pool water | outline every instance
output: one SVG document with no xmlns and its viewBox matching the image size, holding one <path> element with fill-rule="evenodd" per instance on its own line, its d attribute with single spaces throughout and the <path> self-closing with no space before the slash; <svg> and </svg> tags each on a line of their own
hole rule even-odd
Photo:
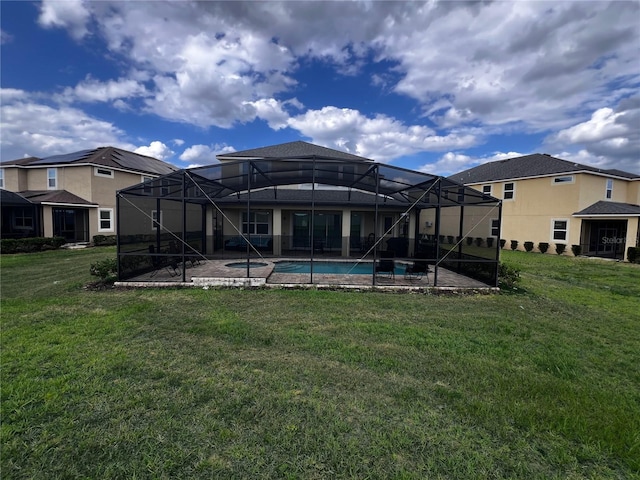
<svg viewBox="0 0 640 480">
<path fill-rule="evenodd" d="M 235 262 L 224 265 L 227 267 L 236 268 L 247 268 L 247 262 L 245 261 L 243 262 Z M 264 267 L 268 265 L 267 263 L 259 262 L 249 262 L 249 267 L 252 268 Z"/>
<path fill-rule="evenodd" d="M 373 262 L 338 262 L 316 261 L 313 264 L 313 272 L 320 274 L 348 274 L 373 275 Z M 307 261 L 284 261 L 275 263 L 274 273 L 295 273 L 306 274 L 311 272 L 311 262 Z M 395 274 L 399 275 L 404 274 L 404 265 L 395 264 Z"/>
</svg>

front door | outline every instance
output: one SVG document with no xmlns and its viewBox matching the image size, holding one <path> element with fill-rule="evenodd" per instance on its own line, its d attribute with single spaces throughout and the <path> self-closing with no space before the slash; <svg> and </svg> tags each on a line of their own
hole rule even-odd
<svg viewBox="0 0 640 480">
<path fill-rule="evenodd" d="M 54 236 L 63 237 L 68 243 L 83 242 L 88 242 L 88 209 L 53 208 L 53 232 Z"/>
</svg>

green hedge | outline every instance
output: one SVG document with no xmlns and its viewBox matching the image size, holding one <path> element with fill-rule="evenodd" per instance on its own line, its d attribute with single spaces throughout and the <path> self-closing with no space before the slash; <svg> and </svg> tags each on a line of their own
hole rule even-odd
<svg viewBox="0 0 640 480">
<path fill-rule="evenodd" d="M 627 250 L 627 260 L 631 263 L 640 263 L 640 247 L 628 247 Z"/>
<path fill-rule="evenodd" d="M 107 246 L 116 245 L 117 243 L 117 239 L 116 235 L 111 235 L 107 236 L 103 235 L 97 235 L 93 236 L 93 242 L 94 246 Z"/>
<path fill-rule="evenodd" d="M 58 249 L 67 242 L 63 237 L 34 237 L 32 238 L 10 239 L 4 239 L 0 240 L 0 253 L 4 254 L 37 252 L 45 250 L 49 250 Z"/>
</svg>

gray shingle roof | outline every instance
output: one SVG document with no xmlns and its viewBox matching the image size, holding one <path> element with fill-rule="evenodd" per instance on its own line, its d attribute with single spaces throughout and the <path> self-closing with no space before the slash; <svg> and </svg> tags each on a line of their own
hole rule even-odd
<svg viewBox="0 0 640 480">
<path fill-rule="evenodd" d="M 314 156 L 340 160 L 361 161 L 370 162 L 373 160 L 367 158 L 328 148 L 302 141 L 295 141 L 287 143 L 230 153 L 216 156 L 220 159 L 262 158 L 305 158 Z"/>
<path fill-rule="evenodd" d="M 100 147 L 100 148 L 89 150 L 83 150 L 71 153 L 40 158 L 32 157 L 28 158 L 2 162 L 1 166 L 46 166 L 65 165 L 77 163 L 87 163 L 114 168 L 119 168 L 146 173 L 161 175 L 167 174 L 177 170 L 177 167 L 152 157 L 150 157 L 114 147 Z"/>
<path fill-rule="evenodd" d="M 33 203 L 41 203 L 45 202 L 50 203 L 67 204 L 91 206 L 97 206 L 98 204 L 90 202 L 76 195 L 65 190 L 47 190 L 43 191 L 22 191 L 17 193 Z"/>
<path fill-rule="evenodd" d="M 534 154 L 503 160 L 486 163 L 453 175 L 448 178 L 463 184 L 471 184 L 501 180 L 548 175 L 563 174 L 585 171 L 631 179 L 640 177 L 640 175 L 613 169 L 605 170 L 556 158 L 546 154 Z"/>
<path fill-rule="evenodd" d="M 630 216 L 640 215 L 640 205 L 616 202 L 604 201 L 599 201 L 582 210 L 573 214 L 577 216 L 592 215 L 632 215 Z"/>
<path fill-rule="evenodd" d="M 25 198 L 21 195 L 17 193 L 2 189 L 0 189 L 0 202 L 2 205 L 21 206 L 27 206 L 33 204 L 29 200 Z"/>
</svg>

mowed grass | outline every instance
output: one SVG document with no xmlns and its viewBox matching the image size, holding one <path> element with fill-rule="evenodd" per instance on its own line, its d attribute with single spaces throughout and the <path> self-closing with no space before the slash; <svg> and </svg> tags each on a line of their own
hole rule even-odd
<svg viewBox="0 0 640 480">
<path fill-rule="evenodd" d="M 116 255 L 112 248 L 1 256 L 1 478 L 290 478 L 313 479 L 336 478 L 545 478 L 640 478 L 640 269 L 637 265 L 519 252 L 503 252 L 503 261 L 523 270 L 521 288 L 515 293 L 485 296 L 452 296 L 326 291 L 162 289 L 90 291 L 82 287 L 92 280 L 88 273 L 90 262 Z"/>
</svg>

